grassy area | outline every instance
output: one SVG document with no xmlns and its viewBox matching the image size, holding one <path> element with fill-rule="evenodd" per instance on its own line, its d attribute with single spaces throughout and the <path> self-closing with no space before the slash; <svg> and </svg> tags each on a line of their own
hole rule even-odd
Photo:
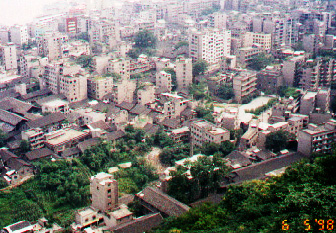
<svg viewBox="0 0 336 233">
<path fill-rule="evenodd" d="M 154 169 L 147 164 L 143 157 L 146 152 L 152 147 L 150 138 L 143 143 L 144 133 L 139 130 L 130 129 L 125 138 L 120 140 L 115 144 L 103 142 L 97 146 L 93 147 L 86 151 L 80 158 L 71 160 L 59 160 L 52 162 L 49 160 L 42 160 L 34 164 L 37 168 L 38 174 L 33 178 L 21 185 L 10 190 L 0 192 L 0 228 L 22 220 L 35 221 L 42 217 L 46 217 L 51 222 L 55 222 L 64 227 L 69 226 L 74 220 L 74 214 L 77 209 L 90 205 L 89 196 L 89 177 L 100 172 L 107 172 L 108 168 L 116 166 L 120 163 L 128 162 L 132 162 L 132 167 L 121 169 L 114 174 L 119 183 L 119 188 L 120 194 L 133 194 L 138 192 L 143 189 L 146 184 L 158 179 Z"/>
</svg>

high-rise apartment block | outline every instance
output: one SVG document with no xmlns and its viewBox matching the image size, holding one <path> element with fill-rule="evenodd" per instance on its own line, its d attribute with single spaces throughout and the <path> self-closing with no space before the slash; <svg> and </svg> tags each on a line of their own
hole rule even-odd
<svg viewBox="0 0 336 233">
<path fill-rule="evenodd" d="M 203 59 L 207 61 L 208 63 L 213 64 L 217 63 L 225 56 L 230 55 L 231 43 L 231 31 L 226 30 L 214 29 L 207 29 L 201 32 L 196 32 L 192 33 L 190 38 L 189 45 L 189 56 L 194 60 L 198 60 Z"/>
<path fill-rule="evenodd" d="M 177 86 L 178 90 L 182 89 L 187 88 L 192 84 L 192 77 L 193 79 L 192 70 L 192 59 L 186 59 L 182 57 L 181 57 L 176 60 L 176 78 Z"/>
<path fill-rule="evenodd" d="M 80 66 L 72 64 L 63 63 L 61 60 L 57 62 L 50 63 L 45 66 L 45 72 L 43 78 L 43 82 L 44 86 L 51 90 L 53 94 L 62 94 L 66 96 L 69 102 L 74 102 L 83 100 L 87 98 L 87 76 L 82 71 Z"/>
<path fill-rule="evenodd" d="M 6 71 L 7 70 L 14 70 L 18 68 L 17 60 L 17 56 L 16 47 L 14 43 L 9 43 L 5 46 L 4 46 L 1 48 L 2 56 Z"/>
<path fill-rule="evenodd" d="M 163 93 L 164 92 L 169 92 L 169 94 L 172 90 L 172 81 L 171 74 L 168 73 L 164 71 L 161 71 L 156 74 L 156 84 L 157 88 L 161 89 Z"/>
<path fill-rule="evenodd" d="M 105 95 L 113 92 L 113 77 L 107 77 L 97 76 L 95 77 L 90 77 L 88 80 L 88 95 L 91 99 L 92 98 L 99 100 L 102 100 Z"/>
<path fill-rule="evenodd" d="M 64 47 L 63 45 L 67 40 L 68 42 L 68 36 L 62 34 L 58 32 L 53 32 L 55 33 L 47 34 L 37 39 L 37 42 L 38 54 L 43 57 L 48 57 L 49 61 L 55 60 L 63 57 L 63 51 Z"/>
<path fill-rule="evenodd" d="M 64 75 L 60 77 L 60 94 L 62 94 L 67 97 L 68 101 L 71 102 L 75 102 L 87 99 L 87 76 L 79 73 L 76 74 Z"/>
<path fill-rule="evenodd" d="M 121 104 L 124 100 L 125 101 L 129 103 L 132 103 L 134 99 L 135 89 L 136 91 L 136 83 L 134 80 L 124 79 L 114 85 L 113 92 L 113 102 L 117 104 Z"/>
<path fill-rule="evenodd" d="M 9 31 L 10 33 L 10 38 L 11 42 L 15 43 L 16 45 L 21 46 L 28 43 L 28 35 L 27 26 L 23 26 L 15 25 L 16 26 L 12 26 Z"/>
<path fill-rule="evenodd" d="M 141 85 L 140 86 L 137 91 L 137 103 L 143 105 L 145 105 L 149 103 L 154 101 L 155 99 L 155 92 L 156 86 L 149 82 L 148 83 L 144 83 Z"/>
<path fill-rule="evenodd" d="M 99 173 L 95 176 L 92 176 L 90 180 L 90 191 L 91 195 L 92 207 L 98 209 L 98 210 L 103 212 L 112 211 L 118 204 L 118 182 L 114 178 L 112 175 L 104 173 Z"/>
<path fill-rule="evenodd" d="M 108 61 L 108 64 L 107 69 L 106 67 L 108 73 L 115 73 L 119 75 L 124 78 L 130 78 L 130 60 L 128 59 L 113 59 Z"/>
</svg>

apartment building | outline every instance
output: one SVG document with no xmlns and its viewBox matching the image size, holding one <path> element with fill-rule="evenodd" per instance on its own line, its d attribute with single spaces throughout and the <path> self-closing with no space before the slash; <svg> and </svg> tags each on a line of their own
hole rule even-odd
<svg viewBox="0 0 336 233">
<path fill-rule="evenodd" d="M 226 29 L 227 25 L 227 14 L 220 12 L 215 12 L 209 16 L 210 26 L 211 27 L 221 29 Z"/>
<path fill-rule="evenodd" d="M 182 57 L 181 57 L 176 60 L 176 75 L 177 89 L 179 90 L 187 88 L 192 84 L 192 80 L 193 76 L 192 71 L 192 59 L 186 59 Z"/>
<path fill-rule="evenodd" d="M 15 70 L 18 68 L 17 57 L 17 52 L 16 47 L 14 43 L 7 43 L 7 45 L 6 45 L 1 48 L 1 52 L 6 71 L 11 70 Z"/>
<path fill-rule="evenodd" d="M 258 47 L 265 51 L 270 51 L 272 47 L 272 45 L 271 34 L 264 33 L 246 32 L 244 36 L 243 37 L 243 47 L 252 47 L 252 45 L 258 45 Z"/>
<path fill-rule="evenodd" d="M 298 152 L 299 152 L 305 155 L 310 155 L 313 153 L 331 153 L 332 145 L 335 141 L 336 131 L 336 121 L 332 119 L 322 125 L 308 124 L 308 128 L 300 131 L 298 135 Z"/>
<path fill-rule="evenodd" d="M 9 31 L 11 42 L 19 46 L 21 46 L 28 43 L 28 33 L 27 26 L 23 26 L 15 25 L 11 27 L 10 27 Z"/>
<path fill-rule="evenodd" d="M 172 90 L 172 81 L 171 74 L 168 73 L 164 71 L 161 71 L 156 74 L 156 87 L 162 91 L 160 92 L 169 92 L 169 94 Z"/>
<path fill-rule="evenodd" d="M 112 59 L 108 61 L 107 72 L 111 73 L 115 73 L 119 75 L 124 78 L 130 78 L 130 60 L 128 59 Z"/>
<path fill-rule="evenodd" d="M 26 131 L 21 131 L 22 140 L 24 140 L 28 141 L 30 146 L 31 150 L 42 148 L 44 147 L 45 139 L 44 131 L 40 128 L 33 128 L 35 129 L 30 129 Z"/>
<path fill-rule="evenodd" d="M 20 67 L 20 75 L 23 77 L 30 78 L 34 77 L 36 78 L 42 76 L 44 73 L 44 68 L 47 64 L 48 62 L 48 58 L 44 57 L 44 58 L 39 57 L 39 56 L 24 55 L 20 57 L 19 65 Z"/>
<path fill-rule="evenodd" d="M 245 67 L 249 65 L 252 60 L 256 58 L 256 57 L 262 53 L 262 50 L 258 47 L 254 45 L 251 47 L 246 47 L 238 49 L 237 54 L 237 62 L 243 67 Z"/>
<path fill-rule="evenodd" d="M 237 75 L 238 76 L 233 77 L 233 85 L 234 97 L 237 102 L 240 103 L 245 102 L 243 101 L 247 99 L 250 97 L 254 96 L 256 93 L 256 88 L 257 82 L 256 73 L 252 72 L 244 71 Z"/>
<path fill-rule="evenodd" d="M 266 93 L 277 93 L 279 87 L 283 85 L 283 78 L 280 67 L 272 66 L 271 67 L 267 67 L 263 70 L 257 73 L 256 78 L 257 76 L 257 89 Z"/>
<path fill-rule="evenodd" d="M 149 82 L 145 83 L 144 83 L 138 88 L 137 93 L 137 103 L 143 105 L 145 105 L 154 101 L 155 99 L 155 94 L 156 86 Z"/>
<path fill-rule="evenodd" d="M 309 91 L 304 94 L 301 98 L 300 103 L 300 114 L 309 115 L 310 113 L 317 112 L 325 112 L 329 110 L 330 94 L 330 89 L 325 89 L 321 88 L 314 92 L 310 91 Z"/>
<path fill-rule="evenodd" d="M 213 64 L 217 63 L 225 56 L 230 55 L 231 45 L 231 31 L 227 30 L 213 29 L 206 29 L 201 32 L 195 32 L 191 34 L 189 41 L 189 56 L 194 60 L 198 60 L 203 59 L 207 61 L 208 63 Z"/>
<path fill-rule="evenodd" d="M 301 87 L 305 90 L 315 90 L 319 87 L 331 87 L 329 86 L 333 83 L 332 82 L 336 81 L 336 63 L 335 59 L 311 59 L 302 64 L 302 75 L 299 83 Z"/>
<path fill-rule="evenodd" d="M 302 68 L 303 64 L 305 61 L 305 57 L 301 55 L 302 56 L 295 56 L 287 58 L 283 63 L 282 73 L 284 77 L 284 81 L 286 85 L 291 86 L 298 86 L 302 76 Z"/>
<path fill-rule="evenodd" d="M 51 62 L 53 63 L 48 63 L 45 67 L 43 79 L 42 81 L 44 86 L 51 90 L 53 94 L 59 94 L 60 90 L 59 88 L 60 82 L 60 78 L 63 74 L 63 70 L 64 66 L 63 62 Z"/>
<path fill-rule="evenodd" d="M 113 175 L 112 175 L 105 173 L 99 173 L 96 175 L 91 177 L 90 180 L 90 188 L 91 200 L 92 204 L 91 205 L 92 207 L 97 209 L 102 212 L 105 212 L 113 210 L 118 204 L 118 184 L 117 180 L 114 179 Z"/>
<path fill-rule="evenodd" d="M 113 89 L 113 77 L 109 77 L 95 76 L 96 77 L 92 77 L 88 78 L 87 86 L 88 92 L 88 96 L 91 98 L 99 100 L 102 100 L 104 96 L 110 93 L 112 93 Z"/>
<path fill-rule="evenodd" d="M 69 102 L 75 102 L 87 99 L 87 77 L 88 76 L 77 73 L 78 74 L 65 75 L 61 76 L 60 79 L 60 94 L 63 94 L 67 98 Z"/>
<path fill-rule="evenodd" d="M 203 143 L 208 143 L 212 142 L 216 143 L 220 143 L 224 141 L 230 140 L 230 133 L 228 130 L 221 128 L 217 127 L 213 124 L 207 121 L 203 120 L 199 120 L 195 121 L 192 121 L 190 125 L 190 129 L 191 139 L 193 144 L 198 146 L 202 146 Z"/>
<path fill-rule="evenodd" d="M 91 45 L 96 42 L 100 42 L 104 43 L 109 44 L 111 40 L 120 41 L 120 33 L 118 25 L 115 22 L 105 18 L 100 18 L 96 17 L 98 18 L 91 18 L 89 24 L 89 37 L 90 43 Z"/>
<path fill-rule="evenodd" d="M 136 82 L 133 80 L 124 79 L 114 85 L 113 90 L 113 102 L 117 104 L 120 104 L 125 101 L 125 102 L 132 103 L 134 99 L 135 89 L 136 91 Z"/>
<path fill-rule="evenodd" d="M 49 61 L 55 60 L 63 57 L 64 44 L 68 41 L 68 36 L 62 34 L 58 32 L 52 32 L 37 38 L 37 43 L 38 55 L 44 57 L 48 57 Z"/>
</svg>

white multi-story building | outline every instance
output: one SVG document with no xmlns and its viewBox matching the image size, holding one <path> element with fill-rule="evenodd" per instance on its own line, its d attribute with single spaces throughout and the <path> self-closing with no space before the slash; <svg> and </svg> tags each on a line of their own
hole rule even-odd
<svg viewBox="0 0 336 233">
<path fill-rule="evenodd" d="M 134 80 L 124 79 L 120 82 L 114 85 L 113 92 L 114 99 L 113 100 L 116 104 L 120 104 L 124 101 L 127 102 L 132 103 L 134 99 L 134 96 L 136 88 L 136 83 Z"/>
<path fill-rule="evenodd" d="M 18 66 L 17 61 L 17 56 L 16 47 L 14 43 L 8 43 L 7 45 L 2 47 L 2 54 L 3 60 L 5 67 L 6 70 L 13 70 L 17 69 Z"/>
<path fill-rule="evenodd" d="M 271 34 L 249 32 L 248 32 L 244 35 L 243 46 L 244 47 L 252 47 L 252 45 L 255 45 L 262 49 L 267 51 L 271 50 L 272 44 Z"/>
<path fill-rule="evenodd" d="M 107 72 L 111 73 L 115 73 L 119 75 L 124 78 L 130 78 L 130 60 L 128 59 L 113 59 L 108 61 Z"/>
<path fill-rule="evenodd" d="M 161 71 L 157 73 L 156 78 L 156 84 L 157 88 L 163 89 L 161 90 L 164 92 L 171 92 L 172 90 L 172 79 L 171 74 L 168 73 L 164 71 Z"/>
<path fill-rule="evenodd" d="M 98 76 L 96 77 L 90 77 L 88 80 L 88 96 L 95 99 L 101 100 L 107 94 L 112 93 L 113 89 L 113 77 L 106 77 Z"/>
<path fill-rule="evenodd" d="M 138 104 L 144 105 L 154 101 L 155 99 L 155 90 L 156 86 L 149 82 L 141 85 L 137 91 L 137 100 Z"/>
<path fill-rule="evenodd" d="M 55 33 L 45 35 L 37 39 L 38 56 L 39 55 L 43 57 L 48 57 L 49 61 L 63 57 L 63 50 L 65 47 L 64 45 L 67 40 L 68 42 L 68 36 L 57 32 L 53 32 Z"/>
<path fill-rule="evenodd" d="M 87 76 L 78 73 L 76 74 L 60 76 L 60 94 L 62 94 L 67 97 L 68 101 L 71 102 L 75 102 L 87 99 Z"/>
<path fill-rule="evenodd" d="M 27 26 L 23 26 L 15 25 L 16 26 L 12 26 L 9 31 L 10 33 L 10 38 L 12 42 L 19 46 L 21 46 L 28 43 L 28 35 Z"/>
<path fill-rule="evenodd" d="M 103 212 L 110 211 L 114 209 L 118 204 L 118 182 L 112 177 L 114 176 L 109 174 L 103 173 L 99 173 L 95 176 L 92 176 L 90 180 L 90 187 L 91 199 L 92 203 L 91 206 Z"/>
<path fill-rule="evenodd" d="M 255 94 L 257 82 L 256 73 L 252 72 L 242 72 L 237 76 L 233 78 L 233 85 L 234 97 L 236 101 L 240 103 L 249 97 L 253 96 Z"/>
<path fill-rule="evenodd" d="M 192 70 L 192 59 L 186 59 L 182 57 L 180 58 L 178 58 L 176 62 L 176 78 L 177 86 L 179 90 L 181 89 L 188 88 L 192 83 L 192 77 L 193 79 Z"/>
<path fill-rule="evenodd" d="M 216 143 L 220 143 L 224 141 L 230 140 L 230 133 L 228 130 L 221 128 L 217 127 L 213 124 L 204 120 L 200 120 L 196 121 L 192 121 L 190 127 L 190 131 L 193 145 L 202 146 L 203 143 L 208 143 L 212 142 Z"/>
<path fill-rule="evenodd" d="M 217 63 L 225 56 L 230 55 L 231 45 L 231 31 L 227 30 L 213 29 L 207 29 L 202 32 L 195 32 L 191 35 L 189 43 L 189 53 L 190 57 L 194 60 L 198 60 L 202 59 L 207 61 L 208 63 L 213 64 Z"/>
</svg>

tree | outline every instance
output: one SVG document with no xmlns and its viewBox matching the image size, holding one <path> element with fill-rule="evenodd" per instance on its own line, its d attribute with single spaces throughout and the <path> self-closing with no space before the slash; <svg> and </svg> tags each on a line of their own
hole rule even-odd
<svg viewBox="0 0 336 233">
<path fill-rule="evenodd" d="M 325 155 L 322 157 L 317 158 L 313 161 L 303 160 L 286 169 L 285 173 L 281 176 L 270 178 L 266 180 L 256 180 L 245 182 L 239 185 L 232 185 L 228 187 L 221 202 L 216 205 L 206 203 L 191 209 L 191 210 L 177 218 L 166 219 L 160 228 L 161 232 L 169 232 L 170 229 L 180 229 L 184 232 L 251 232 L 255 233 L 260 232 L 281 232 L 282 227 L 282 223 L 285 219 L 290 226 L 290 232 L 304 232 L 307 227 L 302 223 L 307 219 L 311 226 L 311 230 L 322 228 L 315 221 L 315 219 L 324 219 L 324 228 L 326 232 L 326 221 L 330 219 L 335 219 L 336 215 L 336 177 L 333 175 L 336 167 L 336 157 L 333 155 Z M 203 174 L 205 179 L 208 179 L 208 174 Z"/>
<path fill-rule="evenodd" d="M 200 60 L 196 61 L 193 65 L 193 74 L 194 76 L 198 76 L 205 73 L 207 70 L 208 66 L 208 62 L 204 60 Z"/>
<path fill-rule="evenodd" d="M 228 100 L 234 97 L 233 87 L 229 85 L 224 85 L 220 86 L 217 92 L 218 97 L 219 97 L 225 100 Z"/>
<path fill-rule="evenodd" d="M 266 137 L 266 140 L 265 145 L 266 149 L 272 150 L 274 152 L 278 152 L 286 148 L 288 142 L 291 138 L 292 137 L 288 132 L 280 130 L 281 131 L 277 131 L 269 133 Z"/>
<path fill-rule="evenodd" d="M 19 151 L 21 155 L 22 155 L 26 153 L 30 150 L 30 145 L 28 141 L 26 140 L 21 140 L 20 145 Z"/>
<path fill-rule="evenodd" d="M 187 41 L 179 41 L 175 46 L 175 48 L 176 50 L 184 46 L 189 46 L 189 42 Z"/>
<path fill-rule="evenodd" d="M 193 97 L 193 98 L 197 100 L 204 99 L 207 95 L 208 90 L 208 86 L 207 86 L 206 82 L 201 82 L 197 84 L 192 83 L 194 84 L 190 85 L 190 93 Z"/>
<path fill-rule="evenodd" d="M 203 119 L 213 123 L 214 121 L 213 111 L 214 111 L 213 105 L 212 104 L 210 108 L 200 107 L 201 106 L 196 107 L 195 111 L 196 113 L 196 117 L 199 118 L 203 118 Z"/>
<path fill-rule="evenodd" d="M 205 156 L 200 158 L 196 161 L 185 165 L 185 167 L 181 166 L 177 167 L 176 171 L 171 172 L 172 179 L 168 183 L 168 194 L 181 201 L 188 203 L 202 197 L 208 196 L 211 193 L 215 192 L 218 187 L 220 182 L 223 178 L 229 171 L 228 167 L 225 164 L 224 160 L 216 153 L 212 158 Z M 188 169 L 190 172 L 190 177 L 188 174 Z"/>
<path fill-rule="evenodd" d="M 82 55 L 80 56 L 76 59 L 76 63 L 78 63 L 82 68 L 86 68 L 93 69 L 93 57 L 91 56 L 86 55 Z"/>
<path fill-rule="evenodd" d="M 156 44 L 156 39 L 153 33 L 152 33 L 147 30 L 143 30 L 136 33 L 134 41 L 135 43 L 135 47 L 142 49 L 147 48 L 154 48 Z"/>
<path fill-rule="evenodd" d="M 251 69 L 258 71 L 265 68 L 267 65 L 271 64 L 274 60 L 274 59 L 272 55 L 267 55 L 263 53 L 252 59 L 253 60 L 249 63 L 248 67 Z"/>
</svg>

